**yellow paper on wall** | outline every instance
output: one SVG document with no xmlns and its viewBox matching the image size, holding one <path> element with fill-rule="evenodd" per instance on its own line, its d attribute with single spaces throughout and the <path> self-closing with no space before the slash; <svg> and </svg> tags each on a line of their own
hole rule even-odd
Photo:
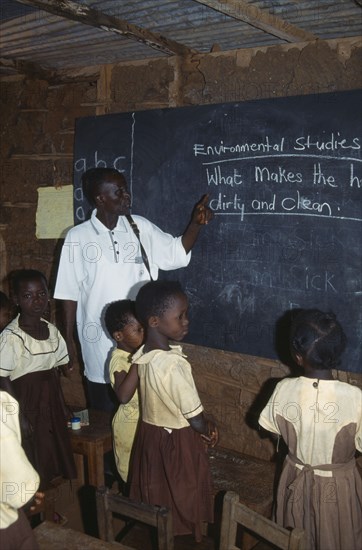
<svg viewBox="0 0 362 550">
<path fill-rule="evenodd" d="M 53 239 L 64 238 L 68 230 L 74 225 L 73 214 L 73 185 L 66 185 L 58 188 L 52 187 L 42 187 L 38 188 L 38 202 L 36 216 L 36 237 L 39 239 Z"/>
</svg>

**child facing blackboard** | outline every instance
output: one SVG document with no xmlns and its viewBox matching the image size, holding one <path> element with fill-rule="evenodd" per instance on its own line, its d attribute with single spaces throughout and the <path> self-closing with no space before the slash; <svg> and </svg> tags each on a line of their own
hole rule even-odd
<svg viewBox="0 0 362 550">
<path fill-rule="evenodd" d="M 345 346 L 345 334 L 334 314 L 315 310 L 303 310 L 298 313 L 291 326 L 290 343 L 293 356 L 298 366 L 303 368 L 304 374 L 297 378 L 287 378 L 278 383 L 267 405 L 260 415 L 259 422 L 262 427 L 281 436 L 288 446 L 288 454 L 285 460 L 277 492 L 276 521 L 284 527 L 305 529 L 308 540 L 307 550 L 356 550 L 361 548 L 362 534 L 362 481 L 355 462 L 355 450 L 362 451 L 362 393 L 359 388 L 333 379 L 331 369 L 337 368 L 339 360 Z"/>
<path fill-rule="evenodd" d="M 193 534 L 198 542 L 202 539 L 201 530 L 202 522 L 213 522 L 213 501 L 209 465 L 205 445 L 216 445 L 218 438 L 217 430 L 213 422 L 207 420 L 193 379 L 191 368 L 180 346 L 170 345 L 169 340 L 181 341 L 188 332 L 188 300 L 180 285 L 172 281 L 151 281 L 141 288 L 136 299 L 136 314 L 146 331 L 145 343 L 132 358 L 133 364 L 123 385 L 124 391 L 128 380 L 130 384 L 130 396 L 134 392 L 139 375 L 142 418 L 136 437 L 133 458 L 130 471 L 130 497 L 154 505 L 166 506 L 172 511 L 174 535 Z M 124 393 L 121 398 L 128 399 Z"/>
</svg>

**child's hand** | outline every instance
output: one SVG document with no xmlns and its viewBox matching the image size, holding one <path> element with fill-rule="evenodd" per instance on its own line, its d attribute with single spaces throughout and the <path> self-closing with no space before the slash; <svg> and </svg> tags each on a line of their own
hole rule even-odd
<svg viewBox="0 0 362 550">
<path fill-rule="evenodd" d="M 70 376 L 71 371 L 72 373 L 73 368 L 71 365 L 71 363 L 67 363 L 69 364 L 62 365 L 58 367 L 58 368 L 60 372 L 64 377 L 69 378 Z"/>
<path fill-rule="evenodd" d="M 31 503 L 30 508 L 30 512 L 33 513 L 38 511 L 42 506 L 44 502 L 45 494 L 46 493 L 40 492 L 36 492 Z"/>
<path fill-rule="evenodd" d="M 208 433 L 207 435 L 201 434 L 201 437 L 205 443 L 209 446 L 214 447 L 218 442 L 219 436 L 217 427 L 213 422 L 209 420 L 208 423 Z"/>
<path fill-rule="evenodd" d="M 41 492 L 36 492 L 34 496 L 30 501 L 24 508 L 26 513 L 29 515 L 33 515 L 41 512 L 43 508 L 45 493 Z"/>
<path fill-rule="evenodd" d="M 217 444 L 219 439 L 219 435 L 218 431 L 217 426 L 214 426 L 213 430 L 210 435 L 210 441 L 209 446 L 213 447 Z"/>
<path fill-rule="evenodd" d="M 213 219 L 214 215 L 210 208 L 209 208 L 207 204 L 209 199 L 209 195 L 205 194 L 201 199 L 195 206 L 192 215 L 192 222 L 201 225 L 205 225 Z"/>
</svg>

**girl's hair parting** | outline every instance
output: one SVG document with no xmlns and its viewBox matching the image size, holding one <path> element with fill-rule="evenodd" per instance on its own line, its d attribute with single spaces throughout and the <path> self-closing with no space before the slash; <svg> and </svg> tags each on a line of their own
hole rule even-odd
<svg viewBox="0 0 362 550">
<path fill-rule="evenodd" d="M 124 178 L 123 174 L 117 170 L 113 168 L 107 168 L 100 167 L 87 170 L 82 176 L 82 186 L 83 192 L 88 201 L 93 205 L 95 205 L 96 198 L 99 192 L 101 185 L 107 182 L 107 179 L 115 176 Z"/>
<path fill-rule="evenodd" d="M 33 269 L 23 269 L 13 272 L 11 275 L 11 282 L 12 290 L 13 294 L 17 294 L 19 290 L 20 284 L 23 282 L 33 281 L 35 279 L 42 279 L 48 288 L 48 283 L 46 277 L 43 272 Z"/>
<path fill-rule="evenodd" d="M 110 335 L 112 336 L 114 332 L 123 330 L 124 328 L 129 322 L 131 318 L 136 317 L 135 302 L 131 300 L 119 300 L 109 304 L 106 309 L 105 313 L 104 318 L 105 325 Z"/>
<path fill-rule="evenodd" d="M 181 285 L 178 281 L 166 281 L 158 280 L 146 283 L 139 291 L 136 300 L 136 311 L 137 317 L 142 324 L 146 326 L 149 318 L 152 316 L 162 316 L 173 302 L 176 295 L 185 293 Z"/>
<path fill-rule="evenodd" d="M 336 318 L 335 314 L 331 312 L 323 312 L 317 309 L 306 309 L 299 312 L 292 322 L 290 334 L 290 342 L 292 350 L 296 353 L 301 355 L 313 368 L 324 369 L 328 370 L 337 368 L 342 354 L 345 348 L 347 339 L 342 327 Z"/>
</svg>

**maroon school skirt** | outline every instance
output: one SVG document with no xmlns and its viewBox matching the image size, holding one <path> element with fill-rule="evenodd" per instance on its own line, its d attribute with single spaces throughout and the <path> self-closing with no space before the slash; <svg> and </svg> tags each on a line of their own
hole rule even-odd
<svg viewBox="0 0 362 550">
<path fill-rule="evenodd" d="M 22 509 L 19 509 L 18 514 L 18 519 L 8 527 L 4 529 L 0 529 L 0 546 L 1 550 L 39 550 L 39 547 L 28 519 Z"/>
<path fill-rule="evenodd" d="M 22 445 L 29 460 L 40 475 L 40 490 L 45 488 L 52 479 L 59 476 L 69 479 L 77 478 L 76 470 L 60 392 L 62 392 L 57 372 L 54 368 L 45 371 L 41 371 L 27 374 L 13 381 L 16 398 L 19 402 L 20 414 L 24 414 L 31 424 L 31 430 L 22 431 Z"/>
<path fill-rule="evenodd" d="M 179 429 L 174 429 L 171 434 L 163 428 L 140 422 L 135 442 L 134 451 L 130 467 L 130 498 L 154 505 L 164 506 L 172 510 L 174 535 L 194 534 L 198 539 L 201 535 L 201 526 L 203 522 L 213 523 L 213 497 L 210 471 L 207 452 L 200 436 L 190 427 Z"/>
</svg>

